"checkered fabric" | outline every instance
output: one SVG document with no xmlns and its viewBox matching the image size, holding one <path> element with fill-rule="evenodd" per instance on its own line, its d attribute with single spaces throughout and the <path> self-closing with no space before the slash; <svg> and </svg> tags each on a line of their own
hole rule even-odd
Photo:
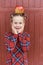
<svg viewBox="0 0 43 65">
<path fill-rule="evenodd" d="M 28 65 L 27 50 L 28 51 L 29 50 L 30 40 L 30 34 L 24 33 L 20 34 L 22 33 L 16 34 L 9 33 L 5 35 L 5 43 L 8 53 L 6 57 L 7 57 L 6 65 Z"/>
</svg>

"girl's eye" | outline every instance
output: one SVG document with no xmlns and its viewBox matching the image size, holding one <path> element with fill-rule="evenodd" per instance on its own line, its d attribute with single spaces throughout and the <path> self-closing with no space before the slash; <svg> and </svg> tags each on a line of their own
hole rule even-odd
<svg viewBox="0 0 43 65">
<path fill-rule="evenodd" d="M 17 22 L 14 22 L 14 24 L 17 24 Z"/>
<path fill-rule="evenodd" d="M 14 22 L 14 24 L 18 24 L 17 22 Z M 21 24 L 23 23 L 21 22 L 19 22 L 19 24 Z"/>
<path fill-rule="evenodd" d="M 22 22 L 19 22 L 19 24 L 22 24 Z"/>
</svg>

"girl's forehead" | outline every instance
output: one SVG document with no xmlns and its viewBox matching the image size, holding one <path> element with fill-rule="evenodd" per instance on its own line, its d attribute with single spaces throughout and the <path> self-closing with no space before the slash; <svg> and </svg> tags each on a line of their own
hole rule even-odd
<svg viewBox="0 0 43 65">
<path fill-rule="evenodd" d="M 24 21 L 24 17 L 20 16 L 13 16 L 13 21 L 18 22 L 23 22 Z"/>
</svg>

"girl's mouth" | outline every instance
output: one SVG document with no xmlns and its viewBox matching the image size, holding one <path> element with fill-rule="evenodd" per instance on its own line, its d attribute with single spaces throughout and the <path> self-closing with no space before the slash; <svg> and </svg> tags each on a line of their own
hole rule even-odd
<svg viewBox="0 0 43 65">
<path fill-rule="evenodd" d="M 15 27 L 15 29 L 21 29 L 21 27 Z"/>
</svg>

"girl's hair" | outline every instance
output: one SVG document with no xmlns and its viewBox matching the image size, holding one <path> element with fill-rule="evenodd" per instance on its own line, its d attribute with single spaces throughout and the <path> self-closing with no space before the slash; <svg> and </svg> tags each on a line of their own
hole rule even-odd
<svg viewBox="0 0 43 65">
<path fill-rule="evenodd" d="M 12 23 L 12 18 L 15 16 L 19 16 L 19 14 L 22 18 L 23 16 L 25 20 L 27 17 L 24 13 L 20 14 L 21 13 L 16 14 L 12 13 L 10 16 L 11 20 Z"/>
</svg>

